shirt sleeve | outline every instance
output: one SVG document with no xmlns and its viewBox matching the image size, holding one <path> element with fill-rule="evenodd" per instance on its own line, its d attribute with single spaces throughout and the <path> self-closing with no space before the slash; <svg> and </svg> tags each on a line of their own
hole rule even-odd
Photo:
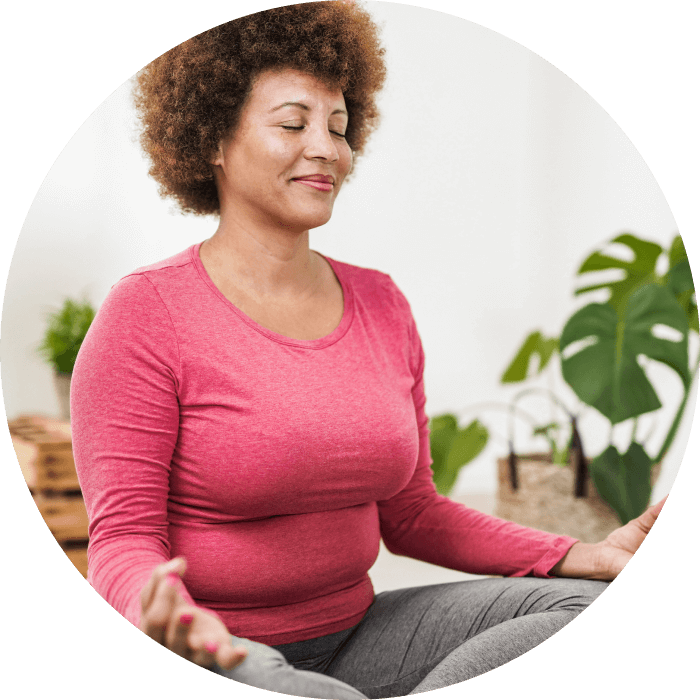
<svg viewBox="0 0 700 700">
<path fill-rule="evenodd" d="M 530 575 L 547 578 L 551 569 L 578 540 L 524 527 L 468 508 L 437 493 L 432 478 L 428 418 L 425 413 L 424 370 L 424 356 L 421 342 L 409 309 L 410 339 L 414 380 L 412 392 L 419 435 L 419 454 L 414 475 L 406 487 L 396 495 L 378 504 L 382 538 L 391 553 L 407 556 L 455 570 L 476 574 L 515 576 Z"/>
<path fill-rule="evenodd" d="M 138 627 L 140 618 L 140 592 L 156 566 L 170 559 L 167 508 L 171 459 L 178 435 L 179 417 L 178 387 L 179 356 L 176 336 L 168 311 L 152 283 L 142 274 L 128 276 L 115 285 L 100 308 L 79 352 L 71 383 L 71 422 L 75 463 L 89 518 L 88 581 L 119 612 Z M 183 588 L 183 596 L 192 604 L 192 599 Z"/>
</svg>

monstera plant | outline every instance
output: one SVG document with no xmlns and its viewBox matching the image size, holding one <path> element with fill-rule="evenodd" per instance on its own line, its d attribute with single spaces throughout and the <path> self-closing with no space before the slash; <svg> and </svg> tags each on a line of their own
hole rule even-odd
<svg viewBox="0 0 700 700">
<path fill-rule="evenodd" d="M 619 280 L 580 286 L 574 294 L 582 295 L 599 290 L 608 290 L 608 299 L 603 303 L 590 303 L 574 313 L 566 323 L 559 338 L 547 338 L 538 330 L 528 336 L 500 380 L 504 383 L 525 381 L 533 357 L 538 358 L 535 375 L 542 371 L 556 355 L 560 357 L 562 377 L 582 402 L 595 409 L 610 422 L 611 428 L 627 421 L 632 421 L 632 440 L 623 454 L 611 443 L 598 455 L 587 462 L 588 472 L 598 492 L 610 504 L 624 524 L 638 515 L 647 507 L 651 494 L 651 474 L 653 466 L 661 461 L 673 442 L 688 402 L 698 363 L 689 358 L 689 337 L 698 332 L 698 308 L 688 259 L 681 237 L 676 235 L 666 251 L 656 243 L 625 233 L 608 242 L 627 247 L 631 260 L 622 259 L 597 250 L 584 261 L 577 274 L 584 277 L 591 272 L 616 271 L 623 276 Z M 650 455 L 636 436 L 638 417 L 658 410 L 663 406 L 645 370 L 649 360 L 663 363 L 677 375 L 683 387 L 683 395 L 658 453 Z M 661 256 L 666 256 L 667 271 L 661 275 L 657 271 Z"/>
</svg>

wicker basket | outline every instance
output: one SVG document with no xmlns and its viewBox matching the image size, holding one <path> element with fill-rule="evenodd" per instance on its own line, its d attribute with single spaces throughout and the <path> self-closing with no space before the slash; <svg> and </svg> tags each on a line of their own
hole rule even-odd
<svg viewBox="0 0 700 700">
<path fill-rule="evenodd" d="M 575 470 L 572 463 L 565 465 L 553 464 L 549 454 L 527 454 L 517 456 L 517 490 L 513 489 L 509 462 L 508 458 L 498 459 L 498 486 L 495 510 L 496 516 L 525 526 L 558 534 L 569 535 L 589 544 L 602 540 L 620 525 L 620 521 L 614 511 L 600 496 L 591 481 L 587 481 L 586 496 L 575 497 Z M 652 484 L 657 480 L 660 466 L 656 465 L 652 472 Z"/>
</svg>

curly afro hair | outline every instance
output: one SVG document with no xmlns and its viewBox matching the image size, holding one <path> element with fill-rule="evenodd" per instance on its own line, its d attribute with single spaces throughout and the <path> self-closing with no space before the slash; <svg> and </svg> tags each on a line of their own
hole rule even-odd
<svg viewBox="0 0 700 700">
<path fill-rule="evenodd" d="M 261 12 L 226 23 L 193 37 L 154 60 L 137 74 L 134 90 L 134 100 L 142 127 L 141 144 L 151 161 L 150 175 L 159 183 L 160 196 L 174 198 L 182 211 L 203 215 L 219 213 L 219 200 L 209 160 L 223 137 L 237 126 L 242 107 L 257 75 L 268 69 L 293 68 L 310 74 L 343 91 L 349 118 L 346 139 L 356 157 L 361 154 L 379 119 L 375 98 L 384 83 L 386 70 L 378 28 L 366 10 L 348 0 L 334 0 L 288 6 Z"/>
</svg>

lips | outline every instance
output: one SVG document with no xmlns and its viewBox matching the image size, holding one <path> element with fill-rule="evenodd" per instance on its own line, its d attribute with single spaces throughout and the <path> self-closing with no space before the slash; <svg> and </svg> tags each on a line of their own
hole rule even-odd
<svg viewBox="0 0 700 700">
<path fill-rule="evenodd" d="M 293 179 L 298 180 L 317 182 L 322 182 L 330 184 L 334 184 L 334 178 L 329 175 L 317 174 L 308 175 L 300 176 Z"/>
<path fill-rule="evenodd" d="M 317 190 L 324 191 L 329 191 L 333 190 L 334 180 L 333 176 L 318 174 L 312 174 L 293 178 L 294 181 Z"/>
</svg>

